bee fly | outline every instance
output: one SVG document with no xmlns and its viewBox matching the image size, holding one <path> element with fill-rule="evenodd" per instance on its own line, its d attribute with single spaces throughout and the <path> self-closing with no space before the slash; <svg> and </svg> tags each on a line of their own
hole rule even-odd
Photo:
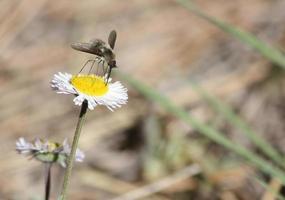
<svg viewBox="0 0 285 200">
<path fill-rule="evenodd" d="M 112 30 L 109 35 L 108 40 L 109 48 L 103 40 L 99 39 L 94 39 L 92 40 L 88 43 L 82 43 L 80 42 L 71 44 L 71 47 L 76 50 L 96 55 L 96 58 L 93 60 L 88 60 L 80 71 L 80 73 L 88 62 L 92 61 L 93 63 L 90 70 L 91 72 L 92 67 L 96 60 L 103 64 L 103 71 L 104 69 L 104 64 L 107 63 L 108 67 L 106 83 L 107 84 L 111 74 L 112 69 L 117 67 L 116 64 L 115 55 L 113 51 L 115 45 L 117 34 L 115 30 Z"/>
</svg>

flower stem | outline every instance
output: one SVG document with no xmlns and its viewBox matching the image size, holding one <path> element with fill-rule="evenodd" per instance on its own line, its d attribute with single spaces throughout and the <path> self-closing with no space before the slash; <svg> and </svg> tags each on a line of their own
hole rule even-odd
<svg viewBox="0 0 285 200">
<path fill-rule="evenodd" d="M 61 194 L 60 200 L 65 200 L 67 195 L 67 190 L 70 180 L 71 173 L 73 166 L 74 161 L 77 147 L 83 122 L 84 122 L 85 117 L 87 110 L 88 104 L 89 103 L 85 100 L 82 104 L 80 113 L 76 128 L 73 140 L 70 154 L 67 161 L 67 168 L 64 175 L 64 179 L 63 186 Z"/>
<path fill-rule="evenodd" d="M 51 168 L 52 164 L 51 163 L 47 163 L 46 166 L 46 173 L 45 188 L 45 200 L 49 200 L 50 195 L 51 183 Z"/>
</svg>

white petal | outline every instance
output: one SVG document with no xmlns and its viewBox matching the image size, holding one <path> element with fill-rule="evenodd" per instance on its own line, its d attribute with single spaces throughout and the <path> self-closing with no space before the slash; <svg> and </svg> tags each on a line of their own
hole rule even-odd
<svg viewBox="0 0 285 200">
<path fill-rule="evenodd" d="M 76 92 L 74 88 L 70 82 L 70 80 L 72 77 L 72 75 L 67 73 L 63 73 L 59 72 L 60 73 L 55 74 L 53 78 L 50 83 L 53 90 L 54 90 L 58 93 L 67 94 L 76 94 Z"/>
<path fill-rule="evenodd" d="M 84 96 L 80 95 L 76 97 L 73 99 L 73 100 L 75 104 L 76 105 L 77 105 L 81 106 L 84 100 L 85 100 Z"/>
<path fill-rule="evenodd" d="M 75 160 L 78 162 L 83 162 L 84 158 L 85 158 L 85 154 L 83 153 L 84 152 L 79 149 L 76 150 Z"/>
<path fill-rule="evenodd" d="M 23 137 L 22 137 L 17 140 L 19 141 L 16 141 L 16 149 L 19 153 L 23 154 L 27 153 L 31 153 L 33 149 L 33 145 L 31 143 L 27 142 L 26 141 Z"/>
</svg>

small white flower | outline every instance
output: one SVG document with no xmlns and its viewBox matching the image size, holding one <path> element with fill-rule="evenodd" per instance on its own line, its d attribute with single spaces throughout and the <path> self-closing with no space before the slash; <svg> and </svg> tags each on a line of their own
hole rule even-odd
<svg viewBox="0 0 285 200">
<path fill-rule="evenodd" d="M 76 96 L 73 101 L 74 101 L 75 105 L 82 105 L 83 101 L 87 100 L 89 109 L 92 110 L 98 105 L 105 105 L 108 109 L 112 111 L 116 108 L 121 107 L 121 105 L 126 104 L 128 99 L 127 89 L 119 82 L 111 83 L 111 78 L 108 83 L 105 83 L 105 78 L 93 74 L 87 75 L 80 74 L 78 75 L 72 75 L 67 73 L 63 73 L 59 72 L 59 73 L 55 74 L 51 82 L 51 86 L 53 90 L 54 90 L 58 93 L 65 94 L 72 94 Z"/>
<path fill-rule="evenodd" d="M 47 162 L 52 163 L 56 162 L 60 164 L 61 166 L 66 167 L 66 163 L 67 159 L 70 154 L 71 149 L 65 138 L 64 142 L 61 144 L 49 141 L 44 141 L 40 139 L 36 138 L 34 142 L 28 142 L 22 137 L 17 140 L 16 142 L 16 150 L 21 154 L 25 154 L 30 155 L 38 160 L 42 162 Z M 77 149 L 76 152 L 76 159 L 74 159 L 78 162 L 83 162 L 83 161 L 85 157 L 84 153 L 79 149 Z"/>
</svg>

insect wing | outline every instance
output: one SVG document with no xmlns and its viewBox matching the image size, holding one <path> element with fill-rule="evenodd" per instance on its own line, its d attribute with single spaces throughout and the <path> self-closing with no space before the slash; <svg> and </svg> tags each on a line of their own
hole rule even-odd
<svg viewBox="0 0 285 200">
<path fill-rule="evenodd" d="M 94 46 L 92 44 L 88 43 L 75 43 L 71 44 L 71 47 L 76 50 L 88 53 L 93 54 L 100 56 L 102 56 L 102 54 L 99 48 L 94 48 Z"/>
<path fill-rule="evenodd" d="M 112 30 L 109 35 L 108 40 L 108 42 L 111 48 L 114 49 L 115 44 L 116 40 L 117 34 L 115 30 Z"/>
</svg>

